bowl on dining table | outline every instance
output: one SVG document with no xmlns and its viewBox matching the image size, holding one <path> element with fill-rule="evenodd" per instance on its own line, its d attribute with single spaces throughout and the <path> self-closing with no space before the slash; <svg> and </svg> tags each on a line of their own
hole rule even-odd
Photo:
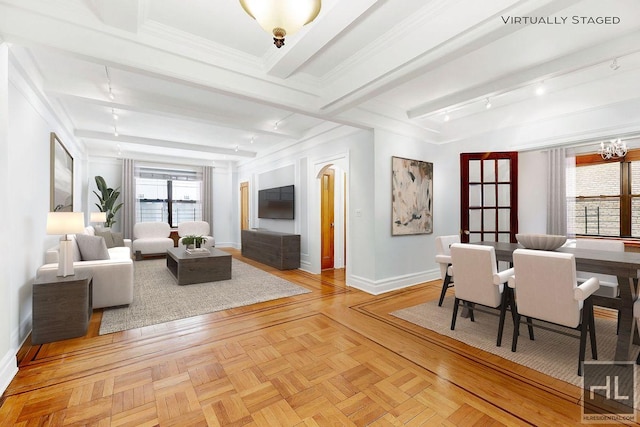
<svg viewBox="0 0 640 427">
<path fill-rule="evenodd" d="M 555 250 L 565 244 L 567 237 L 562 235 L 534 234 L 516 234 L 516 240 L 524 247 L 528 249 L 545 250 Z"/>
</svg>

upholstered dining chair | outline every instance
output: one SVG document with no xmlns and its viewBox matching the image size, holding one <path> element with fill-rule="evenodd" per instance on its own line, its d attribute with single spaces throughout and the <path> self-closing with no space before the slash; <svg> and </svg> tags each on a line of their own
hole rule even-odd
<svg viewBox="0 0 640 427">
<path fill-rule="evenodd" d="M 453 279 L 449 274 L 448 268 L 451 264 L 450 245 L 454 243 L 460 243 L 460 235 L 449 235 L 447 236 L 438 236 L 435 241 L 436 245 L 436 261 L 440 266 L 441 276 L 443 280 L 441 292 L 438 306 L 442 306 L 446 293 L 449 287 L 453 286 Z"/>
<path fill-rule="evenodd" d="M 474 310 L 484 311 L 475 307 L 476 304 L 499 310 L 499 319 L 497 341 L 497 346 L 501 345 L 506 309 L 510 302 L 509 291 L 504 285 L 513 273 L 513 269 L 498 272 L 494 247 L 470 244 L 455 243 L 450 246 L 452 264 L 450 268 L 455 275 L 455 285 L 454 289 L 455 297 L 451 325 L 451 330 L 455 330 L 458 309 L 461 304 L 468 308 L 470 320 L 474 322 Z"/>
<path fill-rule="evenodd" d="M 514 275 L 508 281 L 509 287 L 514 289 L 517 295 L 512 351 L 516 352 L 521 315 L 580 331 L 580 341 L 578 375 L 582 376 L 582 366 L 585 356 L 587 333 L 589 333 L 593 360 L 597 358 L 595 326 L 591 296 L 599 287 L 599 279 L 593 276 L 578 286 L 574 254 L 524 249 L 516 249 L 513 254 Z M 535 327 L 559 332 L 539 324 Z"/>
<path fill-rule="evenodd" d="M 600 288 L 593 295 L 613 299 L 618 299 L 619 295 L 617 276 L 577 271 L 578 282 L 580 283 L 586 280 L 590 277 L 598 277 L 600 284 Z M 602 239 L 576 239 L 576 249 L 601 250 L 619 252 L 625 252 L 624 242 L 620 240 Z M 600 300 L 605 302 L 593 304 L 595 305 L 613 309 L 617 308 L 617 301 L 612 301 L 608 303 L 609 300 Z M 618 327 L 619 329 L 620 313 L 618 310 Z"/>
<path fill-rule="evenodd" d="M 578 282 L 586 280 L 591 277 L 598 277 L 600 284 L 600 288 L 593 294 L 596 295 L 612 298 L 618 298 L 618 284 L 616 276 L 577 271 Z M 576 239 L 576 249 L 604 250 L 609 251 L 624 252 L 625 249 L 624 242 L 620 240 L 602 239 Z"/>
</svg>

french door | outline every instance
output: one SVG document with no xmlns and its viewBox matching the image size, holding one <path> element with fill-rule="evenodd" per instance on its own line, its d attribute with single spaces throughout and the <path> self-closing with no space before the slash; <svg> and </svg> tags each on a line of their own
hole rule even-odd
<svg viewBox="0 0 640 427">
<path fill-rule="evenodd" d="M 461 187 L 461 241 L 466 243 L 484 241 L 516 242 L 515 235 L 518 231 L 517 203 L 518 199 L 518 152 L 491 152 L 487 153 L 460 153 Z"/>
</svg>

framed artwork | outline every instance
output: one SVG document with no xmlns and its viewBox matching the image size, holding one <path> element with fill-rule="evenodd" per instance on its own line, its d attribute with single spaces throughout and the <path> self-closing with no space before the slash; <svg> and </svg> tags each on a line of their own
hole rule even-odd
<svg viewBox="0 0 640 427">
<path fill-rule="evenodd" d="M 51 132 L 50 137 L 50 211 L 57 212 L 73 212 L 73 158 L 65 147 L 55 133 Z"/>
<path fill-rule="evenodd" d="M 392 235 L 429 234 L 433 232 L 433 163 L 397 157 L 392 157 Z"/>
</svg>

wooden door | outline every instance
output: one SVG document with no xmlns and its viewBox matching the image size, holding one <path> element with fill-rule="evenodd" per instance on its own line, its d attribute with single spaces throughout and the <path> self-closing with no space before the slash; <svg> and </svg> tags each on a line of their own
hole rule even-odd
<svg viewBox="0 0 640 427">
<path fill-rule="evenodd" d="M 461 241 L 466 243 L 470 242 L 487 241 L 516 242 L 515 235 L 518 231 L 518 215 L 517 211 L 518 189 L 518 152 L 490 152 L 488 153 L 461 153 L 460 158 L 461 182 Z"/>
<path fill-rule="evenodd" d="M 249 182 L 244 182 L 240 184 L 241 200 L 241 230 L 249 229 Z"/>
<path fill-rule="evenodd" d="M 335 225 L 334 220 L 334 193 L 335 173 L 333 169 L 327 169 L 323 174 L 321 180 L 321 243 L 321 269 L 329 269 L 334 267 L 334 229 Z"/>
</svg>

